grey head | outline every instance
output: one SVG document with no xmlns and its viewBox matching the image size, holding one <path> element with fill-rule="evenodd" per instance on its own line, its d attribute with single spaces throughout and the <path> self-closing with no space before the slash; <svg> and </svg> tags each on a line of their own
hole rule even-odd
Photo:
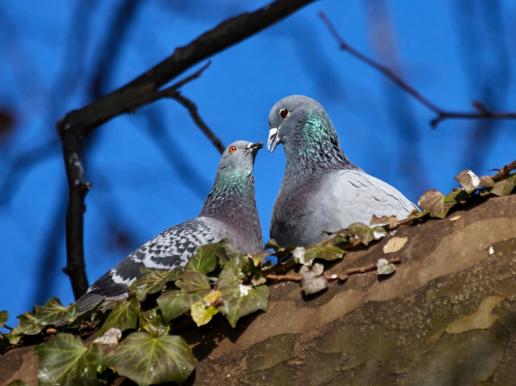
<svg viewBox="0 0 516 386">
<path fill-rule="evenodd" d="M 298 95 L 293 95 L 280 99 L 271 109 L 269 115 L 269 132 L 267 147 L 270 152 L 274 151 L 278 144 L 283 144 L 287 160 L 287 172 L 294 169 L 302 171 L 321 169 L 340 169 L 344 168 L 357 169 L 345 156 L 340 147 L 338 137 L 334 126 L 326 112 L 320 103 L 309 97 Z"/>
<path fill-rule="evenodd" d="M 200 215 L 217 219 L 231 226 L 240 228 L 244 232 L 250 232 L 260 229 L 255 197 L 254 179 L 253 172 L 255 158 L 257 153 L 263 146 L 260 142 L 256 143 L 240 140 L 232 143 L 226 148 L 222 156 L 219 164 L 215 181 L 202 210 Z"/>
</svg>

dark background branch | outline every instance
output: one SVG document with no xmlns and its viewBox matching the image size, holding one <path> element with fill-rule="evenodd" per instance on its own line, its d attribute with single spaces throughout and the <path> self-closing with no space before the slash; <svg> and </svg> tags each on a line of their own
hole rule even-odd
<svg viewBox="0 0 516 386">
<path fill-rule="evenodd" d="M 516 112 L 505 112 L 493 111 L 489 109 L 483 104 L 477 101 L 473 102 L 473 107 L 477 110 L 476 112 L 460 111 L 452 111 L 444 109 L 435 104 L 425 97 L 417 90 L 398 76 L 392 69 L 374 60 L 348 44 L 339 33 L 336 28 L 325 13 L 321 12 L 319 16 L 337 42 L 341 50 L 347 52 L 360 61 L 380 72 L 419 102 L 437 115 L 429 122 L 432 127 L 437 127 L 442 121 L 450 119 L 477 119 L 481 120 L 504 119 L 516 119 Z"/>
<path fill-rule="evenodd" d="M 226 20 L 203 34 L 186 46 L 176 48 L 174 53 L 152 68 L 122 87 L 80 109 L 72 111 L 65 116 L 59 123 L 59 131 L 78 130 L 86 132 L 120 114 L 135 110 L 147 101 L 149 97 L 163 85 L 176 77 L 194 65 L 218 52 L 222 51 L 284 18 L 308 4 L 314 0 L 277 0 L 253 12 L 245 13 Z"/>
</svg>

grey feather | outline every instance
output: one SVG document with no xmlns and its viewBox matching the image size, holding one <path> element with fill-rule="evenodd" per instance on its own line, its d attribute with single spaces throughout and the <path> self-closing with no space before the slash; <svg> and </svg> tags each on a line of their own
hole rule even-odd
<svg viewBox="0 0 516 386">
<path fill-rule="evenodd" d="M 77 302 L 79 314 L 88 312 L 99 304 L 108 300 L 123 299 L 127 294 L 128 287 L 141 275 L 142 269 L 172 270 L 186 265 L 199 246 L 227 239 L 234 248 L 243 253 L 255 253 L 263 248 L 261 229 L 256 206 L 253 171 L 254 159 L 262 144 L 255 144 L 245 141 L 236 141 L 227 148 L 221 159 L 213 187 L 198 217 L 170 228 L 148 241 L 128 256 L 112 269 L 99 278 Z"/>
<path fill-rule="evenodd" d="M 372 215 L 381 216 L 395 216 L 400 219 L 405 218 L 416 206 L 394 187 L 368 174 L 352 163 L 342 152 L 336 131 L 330 119 L 320 104 L 315 100 L 301 96 L 291 96 L 282 99 L 273 106 L 269 115 L 270 132 L 268 145 L 271 152 L 280 143 L 284 145 L 287 161 L 285 173 L 279 194 L 274 207 L 271 221 L 270 236 L 283 245 L 306 245 L 314 243 L 326 237 L 327 232 L 333 232 L 343 229 L 355 222 L 370 223 Z"/>
</svg>

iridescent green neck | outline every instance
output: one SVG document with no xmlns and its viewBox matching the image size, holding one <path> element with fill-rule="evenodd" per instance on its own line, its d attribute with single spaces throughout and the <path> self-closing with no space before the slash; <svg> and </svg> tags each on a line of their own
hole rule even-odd
<svg viewBox="0 0 516 386">
<path fill-rule="evenodd" d="M 223 219 L 231 215 L 238 210 L 239 204 L 251 201 L 253 206 L 255 206 L 254 191 L 254 181 L 251 169 L 239 169 L 227 168 L 219 170 L 212 188 L 201 212 L 201 215 Z"/>
<path fill-rule="evenodd" d="M 328 116 L 323 111 L 313 110 L 307 113 L 304 120 L 300 120 L 295 131 L 298 134 L 293 138 L 289 139 L 289 143 L 285 146 L 287 161 L 286 176 L 295 179 L 297 175 L 310 173 L 319 170 L 346 169 L 353 169 L 357 167 L 349 161 L 340 148 L 336 131 Z"/>
</svg>

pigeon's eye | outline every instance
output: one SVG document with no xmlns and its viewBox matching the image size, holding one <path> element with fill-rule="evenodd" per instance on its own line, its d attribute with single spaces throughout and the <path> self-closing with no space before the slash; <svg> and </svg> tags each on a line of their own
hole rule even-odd
<svg viewBox="0 0 516 386">
<path fill-rule="evenodd" d="M 279 115 L 282 119 L 286 119 L 288 117 L 289 111 L 286 109 L 280 109 L 279 111 Z"/>
<path fill-rule="evenodd" d="M 235 145 L 231 145 L 228 149 L 228 151 L 231 155 L 232 154 L 237 151 L 237 147 Z"/>
</svg>

